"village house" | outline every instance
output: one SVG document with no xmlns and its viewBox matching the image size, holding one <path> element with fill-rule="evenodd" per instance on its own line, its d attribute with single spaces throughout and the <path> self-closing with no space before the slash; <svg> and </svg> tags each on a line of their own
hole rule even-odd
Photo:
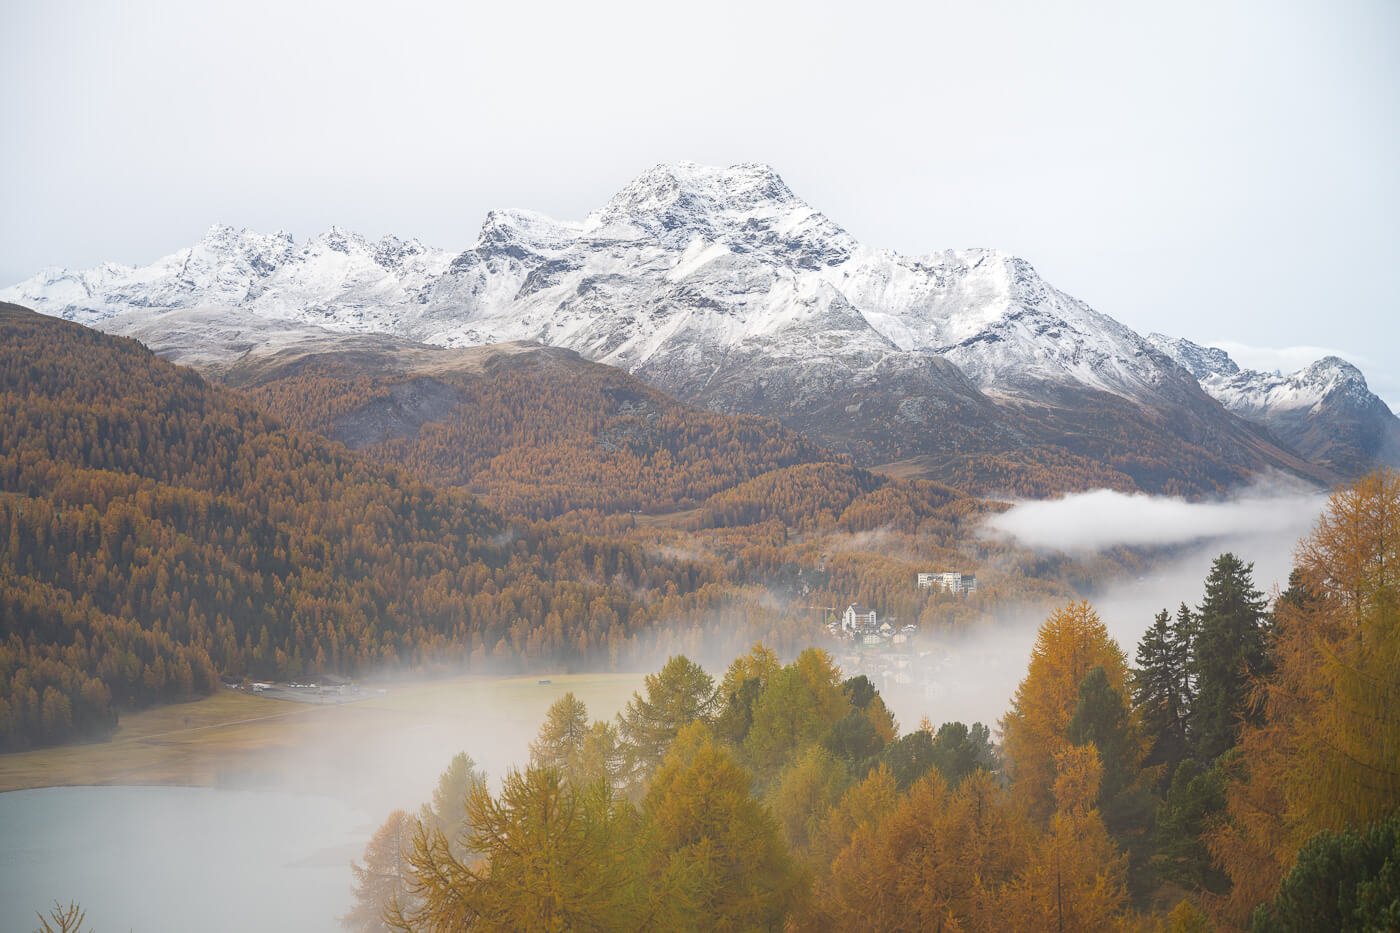
<svg viewBox="0 0 1400 933">
<path fill-rule="evenodd" d="M 878 630 L 878 616 L 876 610 L 854 603 L 848 606 L 842 618 L 841 631 L 850 634 L 860 634 L 873 633 Z"/>
</svg>

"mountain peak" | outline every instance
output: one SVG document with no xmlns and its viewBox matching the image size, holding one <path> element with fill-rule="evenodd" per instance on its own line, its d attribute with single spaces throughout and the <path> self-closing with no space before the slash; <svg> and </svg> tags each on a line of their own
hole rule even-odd
<svg viewBox="0 0 1400 933">
<path fill-rule="evenodd" d="M 659 235 L 678 230 L 702 232 L 733 225 L 752 217 L 785 213 L 803 205 L 772 167 L 759 163 L 742 163 L 723 168 L 689 162 L 661 163 L 640 174 L 613 196 L 602 209 L 589 216 L 585 230 L 631 238 L 640 235 Z"/>
<path fill-rule="evenodd" d="M 1146 339 L 1157 350 L 1172 359 L 1199 380 L 1212 376 L 1232 376 L 1241 372 L 1240 367 L 1223 349 L 1204 346 L 1183 338 L 1174 338 L 1158 333 L 1150 333 Z"/>
<path fill-rule="evenodd" d="M 758 162 L 744 162 L 725 167 L 704 165 L 689 161 L 658 164 L 641 173 L 620 192 L 612 201 L 645 193 L 664 199 L 686 194 L 706 197 L 717 202 L 730 202 L 735 206 L 769 203 L 786 203 L 797 198 L 771 165 Z"/>
<path fill-rule="evenodd" d="M 1368 389 L 1364 375 L 1359 368 L 1345 359 L 1329 355 L 1318 360 L 1296 373 L 1295 377 L 1303 381 L 1314 384 L 1325 385 L 1330 389 L 1339 385 L 1352 384 L 1363 390 Z"/>
</svg>

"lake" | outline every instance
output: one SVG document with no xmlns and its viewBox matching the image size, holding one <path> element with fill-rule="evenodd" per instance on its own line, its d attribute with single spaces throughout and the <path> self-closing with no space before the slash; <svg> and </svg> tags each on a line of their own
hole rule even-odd
<svg viewBox="0 0 1400 933">
<path fill-rule="evenodd" d="M 362 812 L 335 798 L 283 792 L 152 786 L 146 787 L 63 787 L 0 793 L 0 930 L 28 931 L 37 928 L 36 911 L 61 901 L 77 900 L 87 911 L 87 922 L 96 933 L 283 930 L 332 931 L 340 929 L 336 918 L 350 907 L 352 878 L 349 866 L 384 815 Z"/>
<path fill-rule="evenodd" d="M 35 929 L 35 910 L 75 899 L 87 909 L 89 925 L 98 933 L 178 931 L 334 931 L 352 899 L 351 859 L 359 859 L 369 838 L 393 808 L 415 809 L 428 800 L 440 773 L 458 751 L 468 751 L 496 782 L 510 766 L 521 764 L 548 706 L 568 690 L 577 693 L 595 717 L 611 719 L 642 682 L 639 674 L 554 675 L 550 677 L 460 678 L 393 684 L 360 702 L 331 707 L 264 699 L 224 691 L 200 702 L 152 709 L 126 716 L 112 741 L 0 755 L 0 787 L 108 783 L 112 786 L 41 787 L 0 793 L 0 932 Z"/>
</svg>

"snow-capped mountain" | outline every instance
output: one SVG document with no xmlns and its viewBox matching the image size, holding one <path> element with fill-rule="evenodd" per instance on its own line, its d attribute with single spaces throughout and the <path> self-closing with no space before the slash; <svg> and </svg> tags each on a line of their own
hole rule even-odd
<svg viewBox="0 0 1400 933">
<path fill-rule="evenodd" d="M 0 293 L 4 299 L 96 327 L 119 315 L 157 317 L 170 310 L 219 307 L 244 309 L 262 317 L 295 319 L 347 330 L 391 330 L 397 321 L 393 310 L 415 300 L 429 281 L 442 274 L 453 257 L 448 252 L 426 248 L 418 241 L 386 237 L 372 243 L 359 235 L 334 227 L 298 246 L 286 231 L 266 235 L 216 224 L 198 243 L 140 268 L 108 263 L 91 270 L 50 269 Z"/>
<path fill-rule="evenodd" d="M 598 360 L 658 374 L 663 382 L 709 381 L 721 353 L 752 348 L 805 356 L 828 353 L 872 363 L 896 351 L 948 357 L 981 388 L 1014 394 L 1027 383 L 1061 382 L 1098 388 L 1131 398 L 1153 391 L 1169 372 L 1139 335 L 1046 284 L 1026 261 L 991 250 L 948 251 L 914 258 L 866 247 L 796 196 L 770 167 L 750 163 L 722 169 L 684 163 L 657 167 L 641 175 L 581 224 L 564 223 L 524 211 L 491 211 L 473 247 L 457 256 L 388 237 L 376 243 L 335 228 L 298 247 L 286 233 L 264 235 L 215 226 L 200 243 L 139 269 L 107 265 L 86 272 L 48 271 L 0 294 L 3 298 L 90 324 L 125 313 L 149 317 L 171 309 L 233 306 L 266 318 L 299 320 L 336 330 L 390 332 L 431 343 L 463 345 L 525 339 L 574 349 Z"/>
<path fill-rule="evenodd" d="M 945 251 L 914 257 L 867 247 L 792 192 L 770 167 L 753 163 L 720 168 L 683 163 L 653 167 L 578 224 L 516 210 L 489 212 L 474 246 L 456 255 L 389 238 L 373 243 L 336 229 L 299 246 L 284 234 L 265 236 L 217 227 L 199 244 L 145 267 L 45 273 L 1 293 L 1 298 L 147 340 L 169 355 L 211 365 L 259 346 L 275 346 L 300 328 L 347 332 L 379 332 L 447 347 L 533 340 L 627 369 L 684 399 L 719 409 L 773 414 L 869 462 L 935 454 L 943 459 L 1016 446 L 1066 445 L 1156 487 L 1170 480 L 1138 462 L 1167 456 L 1162 437 L 1210 463 L 1201 482 L 1229 483 L 1268 466 L 1296 471 L 1308 467 L 1220 409 L 1184 370 L 1139 334 L 1047 284 L 1025 260 L 992 250 Z"/>
<path fill-rule="evenodd" d="M 1335 356 L 1327 356 L 1289 375 L 1242 369 L 1221 349 L 1200 346 L 1188 340 L 1151 333 L 1148 338 L 1153 345 L 1195 375 L 1204 390 L 1234 414 L 1267 429 L 1307 458 L 1351 475 L 1380 462 L 1400 466 L 1400 419 L 1369 389 L 1363 373 L 1351 363 Z"/>
</svg>

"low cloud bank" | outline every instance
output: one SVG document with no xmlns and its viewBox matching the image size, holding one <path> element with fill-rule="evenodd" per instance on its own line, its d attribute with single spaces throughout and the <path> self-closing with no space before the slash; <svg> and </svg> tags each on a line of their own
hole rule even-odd
<svg viewBox="0 0 1400 933">
<path fill-rule="evenodd" d="M 1234 538 L 1285 538 L 1291 544 L 1310 529 L 1326 500 L 1326 494 L 1308 490 L 1269 491 L 1256 488 L 1227 501 L 1191 502 L 1183 499 L 1098 490 L 1053 500 L 1018 502 L 1007 512 L 991 517 L 985 525 L 991 532 L 1009 536 L 1029 548 L 1073 552 L 1093 552 L 1117 546 L 1172 546 Z"/>
<path fill-rule="evenodd" d="M 1149 562 L 1139 577 L 1107 581 L 1094 592 L 1085 594 L 1131 662 L 1138 641 L 1159 609 L 1174 611 L 1179 602 L 1196 607 L 1203 598 L 1203 584 L 1217 555 L 1228 550 L 1254 565 L 1253 582 L 1264 593 L 1285 586 L 1298 540 L 1310 531 L 1326 503 L 1326 493 L 1280 484 L 1260 484 L 1227 501 L 1191 502 L 1178 498 L 1098 490 L 1050 501 L 1023 501 L 986 522 L 987 531 L 1035 549 L 1086 555 L 1117 546 L 1172 548 Z M 924 712 L 936 723 L 950 719 L 997 721 L 1007 710 L 1017 684 L 1024 678 L 1038 628 L 1048 612 L 1044 607 L 1028 607 L 1021 613 L 1009 612 L 996 626 L 952 634 L 931 644 L 930 663 L 938 670 L 935 690 L 893 692 L 896 711 L 907 728 Z"/>
</svg>

